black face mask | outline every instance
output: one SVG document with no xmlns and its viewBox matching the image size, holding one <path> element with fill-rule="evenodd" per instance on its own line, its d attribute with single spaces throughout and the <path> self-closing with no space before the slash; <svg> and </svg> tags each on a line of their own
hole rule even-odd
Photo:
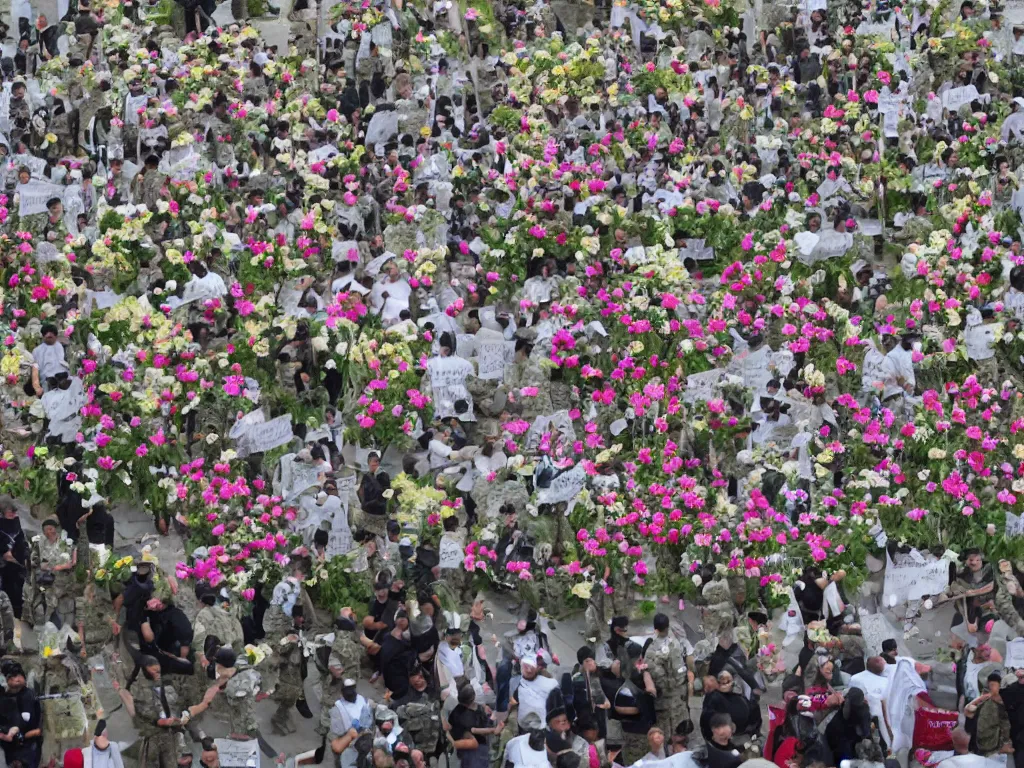
<svg viewBox="0 0 1024 768">
<path fill-rule="evenodd" d="M 355 703 L 357 696 L 357 691 L 349 689 L 347 689 L 342 692 L 342 696 L 344 700 L 350 703 Z"/>
</svg>

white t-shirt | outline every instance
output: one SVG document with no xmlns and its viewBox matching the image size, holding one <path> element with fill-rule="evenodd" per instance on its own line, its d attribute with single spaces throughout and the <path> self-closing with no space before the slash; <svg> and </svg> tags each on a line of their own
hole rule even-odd
<svg viewBox="0 0 1024 768">
<path fill-rule="evenodd" d="M 516 700 L 519 706 L 518 720 L 522 723 L 530 712 L 536 713 L 542 723 L 547 723 L 547 698 L 551 691 L 558 687 L 558 682 L 552 678 L 539 675 L 532 680 L 522 679 L 515 695 Z"/>
<path fill-rule="evenodd" d="M 880 723 L 884 721 L 881 704 L 885 699 L 890 679 L 885 675 L 878 675 L 869 670 L 865 670 L 852 676 L 850 680 L 849 686 L 861 689 L 864 693 L 872 715 L 878 717 Z"/>
<path fill-rule="evenodd" d="M 413 290 L 408 282 L 404 277 L 392 283 L 389 278 L 385 279 L 375 284 L 372 293 L 372 302 L 374 309 L 380 312 L 384 324 L 398 322 L 401 311 L 409 309 L 409 298 Z M 382 296 L 386 291 L 388 295 L 386 299 Z"/>
</svg>

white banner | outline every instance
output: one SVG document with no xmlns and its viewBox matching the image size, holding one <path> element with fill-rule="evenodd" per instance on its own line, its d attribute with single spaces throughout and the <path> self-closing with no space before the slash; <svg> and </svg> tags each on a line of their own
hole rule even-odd
<svg viewBox="0 0 1024 768">
<path fill-rule="evenodd" d="M 888 605 L 891 596 L 895 596 L 899 603 L 939 594 L 948 587 L 949 562 L 941 559 L 921 564 L 916 564 L 909 560 L 898 565 L 893 563 L 887 552 L 887 565 L 884 578 L 883 601 Z"/>
<path fill-rule="evenodd" d="M 53 198 L 62 199 L 64 188 L 59 185 L 41 181 L 31 181 L 27 184 L 20 184 L 15 188 L 19 198 L 19 217 L 24 217 L 47 212 L 47 202 Z"/>
</svg>

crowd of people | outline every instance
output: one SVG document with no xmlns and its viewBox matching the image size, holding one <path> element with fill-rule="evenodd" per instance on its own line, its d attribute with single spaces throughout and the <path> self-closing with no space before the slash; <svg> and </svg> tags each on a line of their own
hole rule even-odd
<svg viewBox="0 0 1024 768">
<path fill-rule="evenodd" d="M 742 0 L 337 0 L 158 0 L 16 0 L 0 26 L 0 494 L 0 744 L 10 768 L 220 765 L 222 751 L 352 768 L 423 768 L 454 756 L 467 768 L 606 768 L 671 761 L 674 768 L 837 767 L 844 761 L 995 768 L 1024 753 L 1024 589 L 1024 269 L 1021 178 L 1024 150 L 1024 9 L 1001 0 L 802 0 L 796 4 Z M 909 641 L 952 607 L 951 628 L 916 660 L 885 617 L 895 612 Z M 560 659 L 551 621 L 581 618 L 585 629 Z M 517 624 L 505 633 L 491 610 L 512 601 Z M 126 533 L 141 514 L 154 528 L 144 539 Z M 303 755 L 279 747 L 314 731 Z M 132 717 L 134 740 L 117 731 L 120 709 Z"/>
</svg>

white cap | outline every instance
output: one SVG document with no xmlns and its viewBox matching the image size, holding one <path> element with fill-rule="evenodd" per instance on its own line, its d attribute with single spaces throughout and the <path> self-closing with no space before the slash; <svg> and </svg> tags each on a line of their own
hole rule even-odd
<svg viewBox="0 0 1024 768">
<path fill-rule="evenodd" d="M 525 666 L 538 667 L 538 659 L 536 655 L 533 654 L 525 656 L 521 659 L 521 666 Z"/>
</svg>

